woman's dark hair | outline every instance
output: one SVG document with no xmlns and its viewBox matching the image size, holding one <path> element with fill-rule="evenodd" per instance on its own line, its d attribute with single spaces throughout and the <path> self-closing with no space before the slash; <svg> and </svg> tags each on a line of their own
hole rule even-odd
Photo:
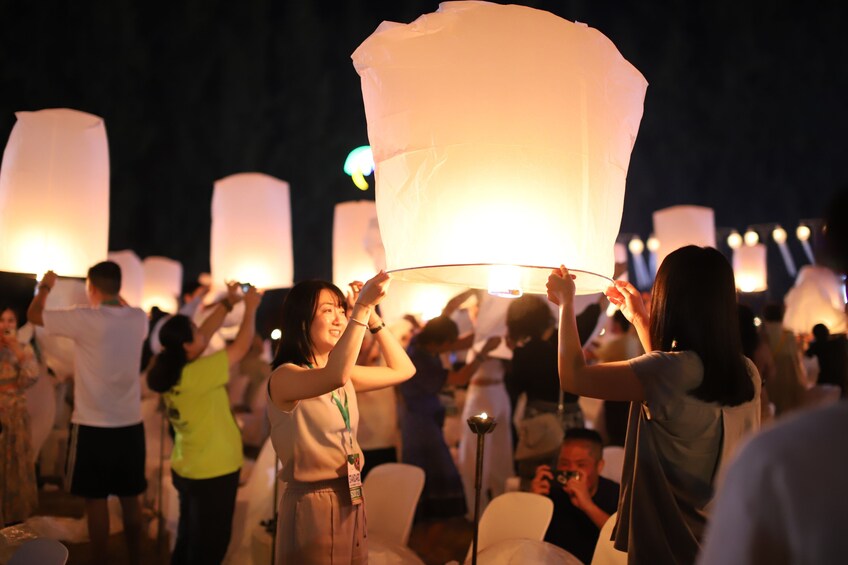
<svg viewBox="0 0 848 565">
<path fill-rule="evenodd" d="M 418 335 L 416 341 L 421 346 L 425 346 L 433 344 L 438 345 L 454 341 L 458 338 L 459 333 L 457 324 L 453 320 L 446 316 L 437 316 L 426 323 L 424 327 Z"/>
<path fill-rule="evenodd" d="M 754 398 L 754 386 L 743 357 L 739 327 L 734 274 L 726 258 L 716 248 L 687 246 L 670 253 L 659 268 L 654 285 L 651 313 L 650 333 L 652 346 L 660 351 L 687 350 L 697 353 L 705 369 L 702 383 L 688 394 L 706 402 L 716 402 L 722 405 L 735 406 Z"/>
<path fill-rule="evenodd" d="M 332 292 L 340 306 L 347 308 L 346 300 L 341 290 L 332 283 L 320 280 L 311 280 L 298 283 L 290 290 L 283 303 L 281 317 L 282 317 L 281 340 L 271 367 L 276 368 L 283 364 L 290 363 L 301 366 L 313 362 L 313 345 L 310 335 L 311 324 L 318 306 L 317 302 L 322 290 L 328 290 Z"/>
<path fill-rule="evenodd" d="M 530 295 L 524 295 L 511 301 L 507 310 L 506 323 L 509 337 L 516 343 L 528 338 L 538 338 L 555 323 L 553 314 L 545 301 L 540 296 Z"/>
<path fill-rule="evenodd" d="M 759 344 L 760 338 L 755 322 L 755 316 L 753 310 L 749 307 L 739 303 L 738 310 L 740 336 L 743 354 L 750 359 L 753 359 L 754 353 Z"/>
<path fill-rule="evenodd" d="M 194 337 L 194 332 L 191 320 L 186 316 L 177 314 L 173 316 L 162 325 L 159 334 L 159 340 L 163 348 L 161 352 L 155 358 L 147 376 L 148 387 L 152 390 L 159 393 L 163 393 L 169 390 L 178 383 L 183 369 L 188 361 L 184 345 L 193 341 Z"/>
<path fill-rule="evenodd" d="M 15 316 L 16 321 L 16 325 L 19 329 L 22 325 L 21 321 L 22 319 L 18 312 L 17 308 L 16 308 L 9 304 L 0 304 L 0 314 L 8 310 Z"/>
</svg>

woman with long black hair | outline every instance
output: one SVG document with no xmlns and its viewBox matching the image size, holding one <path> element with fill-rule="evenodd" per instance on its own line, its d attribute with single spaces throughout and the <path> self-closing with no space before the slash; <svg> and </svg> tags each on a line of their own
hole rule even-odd
<svg viewBox="0 0 848 565">
<path fill-rule="evenodd" d="M 274 368 L 269 382 L 271 439 L 282 464 L 281 478 L 285 487 L 279 509 L 276 546 L 276 564 L 310 565 L 367 563 L 367 549 L 365 507 L 362 497 L 360 475 L 364 461 L 356 438 L 359 416 L 356 394 L 397 384 L 411 377 L 415 368 L 398 340 L 386 328 L 375 309 L 389 285 L 389 275 L 381 272 L 364 284 L 354 282 L 354 301 L 349 310 L 345 297 L 335 285 L 322 281 L 304 281 L 294 286 L 286 297 L 282 313 L 282 338 L 273 364 Z M 356 362 L 366 330 L 374 335 L 386 363 L 386 367 L 358 366 Z"/>
<path fill-rule="evenodd" d="M 715 249 L 688 246 L 669 253 L 657 272 L 650 315 L 646 312 L 638 289 L 620 280 L 605 293 L 635 327 L 647 354 L 628 361 L 586 365 L 578 338 L 573 305 L 575 285 L 566 267 L 554 270 L 548 281 L 548 298 L 560 306 L 559 371 L 561 387 L 568 392 L 601 399 L 631 401 L 615 541 L 616 549 L 628 552 L 628 563 L 693 563 L 697 555 L 707 519 L 708 506 L 713 498 L 715 479 L 742 436 L 759 426 L 759 396 L 760 378 L 754 365 L 744 357 L 740 338 L 733 271 L 724 256 Z"/>
<path fill-rule="evenodd" d="M 230 368 L 239 362 L 249 350 L 254 336 L 256 312 L 261 300 L 261 294 L 251 286 L 243 296 L 237 283 L 230 283 L 227 297 L 217 304 L 199 328 L 185 315 L 174 315 L 162 327 L 158 336 L 163 349 L 155 359 L 147 377 L 150 389 L 163 394 L 167 415 L 175 431 L 174 447 L 171 456 L 172 479 L 180 497 L 180 511 L 176 544 L 172 557 L 172 564 L 216 564 L 223 560 L 229 544 L 240 472 L 243 460 L 241 433 L 231 412 L 226 386 L 229 380 Z M 222 350 L 207 356 L 201 356 L 215 332 L 219 329 L 227 314 L 242 297 L 245 303 L 244 317 L 235 340 Z"/>
</svg>

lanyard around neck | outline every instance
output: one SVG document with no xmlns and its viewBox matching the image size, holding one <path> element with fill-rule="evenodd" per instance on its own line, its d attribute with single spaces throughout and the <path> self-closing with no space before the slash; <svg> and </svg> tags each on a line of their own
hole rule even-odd
<svg viewBox="0 0 848 565">
<path fill-rule="evenodd" d="M 339 411 L 344 421 L 347 432 L 351 434 L 350 416 L 347 391 L 345 394 L 344 404 L 342 404 L 341 399 L 335 390 L 331 394 L 332 399 Z M 314 367 L 311 363 L 307 363 L 307 368 L 313 369 Z M 352 434 L 351 436 L 351 444 L 352 442 Z"/>
</svg>

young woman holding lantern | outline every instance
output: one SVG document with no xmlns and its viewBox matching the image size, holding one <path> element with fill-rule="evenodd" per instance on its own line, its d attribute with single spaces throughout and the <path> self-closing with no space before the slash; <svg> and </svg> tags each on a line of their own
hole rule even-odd
<svg viewBox="0 0 848 565">
<path fill-rule="evenodd" d="M 389 275 L 381 272 L 364 284 L 354 282 L 354 303 L 348 312 L 345 297 L 335 285 L 322 281 L 306 281 L 293 286 L 284 303 L 282 314 L 282 339 L 273 364 L 274 370 L 269 381 L 271 438 L 282 464 L 281 479 L 285 484 L 277 522 L 276 564 L 367 563 L 366 523 L 359 476 L 363 462 L 356 436 L 359 416 L 356 393 L 394 385 L 412 377 L 415 368 L 398 340 L 388 331 L 374 309 L 384 296 L 389 283 Z M 374 334 L 386 362 L 386 367 L 364 367 L 355 364 L 366 330 Z"/>
<path fill-rule="evenodd" d="M 628 552 L 628 563 L 692 563 L 697 555 L 707 519 L 707 507 L 712 499 L 715 478 L 743 436 L 759 426 L 759 376 L 754 365 L 743 356 L 739 331 L 733 271 L 724 257 L 716 249 L 687 246 L 668 255 L 657 272 L 650 315 L 645 310 L 639 291 L 629 283 L 619 280 L 605 294 L 635 326 L 647 354 L 629 361 L 586 365 L 578 337 L 573 308 L 575 285 L 567 268 L 554 269 L 547 282 L 548 298 L 560 306 L 559 375 L 563 390 L 581 395 L 609 400 L 631 401 L 622 483 L 615 534 L 615 548 Z"/>
</svg>

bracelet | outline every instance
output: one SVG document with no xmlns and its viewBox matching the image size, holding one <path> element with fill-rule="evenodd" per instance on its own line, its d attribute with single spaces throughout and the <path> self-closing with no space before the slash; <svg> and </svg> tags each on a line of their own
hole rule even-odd
<svg viewBox="0 0 848 565">
<path fill-rule="evenodd" d="M 231 312 L 233 310 L 234 306 L 234 305 L 230 303 L 228 299 L 223 299 L 220 303 L 224 306 L 227 311 L 227 312 Z"/>
<path fill-rule="evenodd" d="M 486 354 L 481 353 L 477 353 L 476 352 L 474 361 L 484 362 L 488 360 L 489 356 Z"/>
<path fill-rule="evenodd" d="M 351 316 L 349 319 L 349 321 L 366 328 L 368 328 L 368 324 L 357 319 Z"/>
<path fill-rule="evenodd" d="M 49 286 L 43 283 L 42 283 L 37 286 L 39 291 L 46 290 L 49 292 L 49 291 L 53 289 Z"/>
<path fill-rule="evenodd" d="M 381 324 L 373 328 L 369 326 L 369 330 L 371 334 L 376 334 L 386 327 L 386 326 L 385 322 L 381 320 Z"/>
</svg>

